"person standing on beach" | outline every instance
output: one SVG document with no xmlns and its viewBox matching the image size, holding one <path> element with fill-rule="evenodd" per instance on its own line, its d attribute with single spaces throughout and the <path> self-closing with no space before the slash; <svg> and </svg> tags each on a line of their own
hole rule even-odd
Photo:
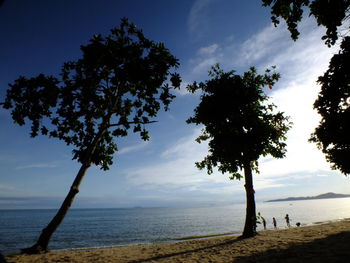
<svg viewBox="0 0 350 263">
<path fill-rule="evenodd" d="M 274 216 L 273 219 L 273 225 L 276 230 L 277 228 L 277 222 Z"/>
<path fill-rule="evenodd" d="M 286 214 L 285 218 L 287 226 L 288 227 L 290 228 L 291 227 L 290 224 L 290 219 L 288 214 Z"/>
<path fill-rule="evenodd" d="M 265 231 L 266 229 L 266 222 L 265 218 L 261 216 L 262 221 L 264 229 Z"/>
<path fill-rule="evenodd" d="M 262 222 L 264 229 L 265 231 L 266 229 L 266 221 L 264 217 L 260 215 L 262 214 L 259 212 L 258 211 L 258 215 L 256 217 L 256 223 L 260 224 L 261 223 Z M 261 220 L 261 222 L 259 221 Z"/>
</svg>

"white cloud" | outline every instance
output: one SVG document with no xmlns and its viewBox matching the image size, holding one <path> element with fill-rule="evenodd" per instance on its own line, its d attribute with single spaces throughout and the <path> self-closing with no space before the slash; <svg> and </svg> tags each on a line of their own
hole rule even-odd
<svg viewBox="0 0 350 263">
<path fill-rule="evenodd" d="M 215 43 L 208 46 L 202 47 L 197 51 L 197 56 L 194 58 L 190 60 L 191 70 L 192 74 L 195 76 L 200 74 L 207 73 L 210 68 L 210 67 L 219 62 L 223 60 L 223 55 L 221 51 L 221 47 L 217 44 Z"/>
<path fill-rule="evenodd" d="M 14 187 L 8 185 L 0 184 L 0 192 L 3 191 L 10 191 L 14 190 Z"/>
<path fill-rule="evenodd" d="M 201 36 L 203 32 L 203 28 L 205 28 L 208 23 L 209 18 L 209 14 L 208 13 L 210 4 L 217 0 L 196 0 L 192 6 L 192 7 L 189 14 L 188 21 L 188 27 L 190 34 L 196 38 L 197 38 Z"/>
<path fill-rule="evenodd" d="M 237 43 L 237 39 L 230 37 L 222 44 L 214 43 L 210 45 L 198 48 L 195 57 L 189 60 L 189 62 L 191 69 L 192 77 L 195 78 L 199 76 L 205 76 L 210 67 L 217 63 L 219 63 L 223 69 L 232 70 L 240 67 L 244 67 L 267 63 L 268 61 L 275 64 L 269 64 L 266 66 L 279 65 L 276 61 L 271 61 L 271 54 L 276 55 L 284 52 L 287 47 L 294 43 L 289 37 L 284 25 L 276 28 L 271 24 L 259 32 L 241 43 Z"/>
<path fill-rule="evenodd" d="M 255 66 L 262 69 L 268 68 L 275 64 L 281 72 L 288 77 L 288 82 L 295 81 L 295 74 L 300 81 L 303 75 L 306 79 L 311 79 L 307 72 L 310 62 L 312 66 L 311 69 L 319 63 L 326 61 L 324 54 L 328 54 L 334 52 L 335 48 L 330 49 L 325 46 L 321 38 L 324 32 L 323 28 L 317 27 L 313 19 L 301 22 L 299 28 L 301 32 L 300 39 L 296 41 L 291 40 L 289 32 L 285 24 L 281 23 L 277 28 L 270 24 L 249 38 L 239 43 L 236 38 L 228 37 L 227 40 L 220 44 L 216 43 L 207 46 L 201 47 L 197 50 L 195 57 L 189 60 L 190 69 L 192 78 L 195 79 L 199 76 L 206 77 L 208 71 L 213 64 L 219 63 L 224 70 L 234 70 L 238 68 L 245 68 L 245 71 L 250 66 Z M 316 53 L 321 49 L 322 53 Z M 303 64 L 306 60 L 308 62 Z"/>
<path fill-rule="evenodd" d="M 203 143 L 199 144 L 194 140 L 199 134 L 201 129 L 195 128 L 192 134 L 177 141 L 160 154 L 159 158 L 159 162 L 154 162 L 148 166 L 138 167 L 126 170 L 127 177 L 130 182 L 136 185 L 147 186 L 147 187 L 156 188 L 160 186 L 168 188 L 186 187 L 187 190 L 193 190 L 193 187 L 204 186 L 209 183 L 209 184 L 216 183 L 216 184 L 229 183 L 228 176 L 217 174 L 207 175 L 205 171 L 198 170 L 195 166 L 195 161 L 201 161 L 207 153 L 207 144 Z"/>
<path fill-rule="evenodd" d="M 287 157 L 282 160 L 275 160 L 262 164 L 262 173 L 269 175 L 282 175 L 301 172 L 330 171 L 330 166 L 326 161 L 322 152 L 317 149 L 315 145 L 308 142 L 310 135 L 318 124 L 320 117 L 313 109 L 313 104 L 318 95 L 320 87 L 316 83 L 317 78 L 327 69 L 329 60 L 336 50 L 327 48 L 320 39 L 321 35 L 321 31 L 311 31 L 297 42 L 286 49 L 272 56 L 266 63 L 274 64 L 278 65 L 279 70 L 282 74 L 282 79 L 273 91 L 271 96 L 278 108 L 290 116 L 294 124 L 288 135 L 288 150 Z"/>
<path fill-rule="evenodd" d="M 259 70 L 275 64 L 282 75 L 281 81 L 274 86 L 270 94 L 275 104 L 290 117 L 294 124 L 288 135 L 288 152 L 286 158 L 278 160 L 268 157 L 260 160 L 260 168 L 261 174 L 255 177 L 255 189 L 257 190 L 295 186 L 292 180 L 299 179 L 303 176 L 319 176 L 337 173 L 330 169 L 322 153 L 315 146 L 307 141 L 311 133 L 318 123 L 319 117 L 312 108 L 313 103 L 317 96 L 319 88 L 316 84 L 317 77 L 321 75 L 327 69 L 329 60 L 336 50 L 327 48 L 321 41 L 322 31 L 305 23 L 302 27 L 302 33 L 300 39 L 296 42 L 291 41 L 288 31 L 283 27 L 267 27 L 239 45 L 234 43 L 229 43 L 225 46 L 216 43 L 199 48 L 195 57 L 189 61 L 192 68 L 192 77 L 202 73 L 217 61 L 225 68 L 233 69 L 232 65 L 256 65 Z M 223 197 L 231 193 L 243 191 L 242 182 L 230 181 L 227 175 L 222 175 L 217 172 L 212 175 L 206 175 L 206 171 L 200 171 L 194 166 L 194 162 L 202 160 L 207 153 L 207 144 L 197 144 L 194 140 L 198 135 L 201 129 L 195 129 L 193 134 L 179 140 L 160 155 L 159 162 L 154 162 L 148 166 L 132 168 L 126 171 L 128 180 L 133 184 L 151 189 L 180 189 L 190 192 L 200 192 Z"/>
<path fill-rule="evenodd" d="M 25 169 L 40 168 L 38 169 L 45 168 L 53 168 L 57 167 L 57 165 L 52 163 L 33 163 L 35 164 L 24 165 L 18 166 L 14 169 L 19 170 Z"/>
<path fill-rule="evenodd" d="M 310 135 L 318 124 L 320 117 L 312 108 L 320 88 L 316 83 L 317 78 L 327 69 L 330 58 L 336 51 L 337 47 L 330 48 L 326 47 L 321 39 L 323 32 L 322 28 L 315 26 L 314 21 L 310 20 L 301 23 L 300 28 L 301 33 L 300 39 L 295 42 L 291 40 L 285 24 L 277 27 L 270 25 L 248 39 L 243 41 L 240 46 L 229 42 L 225 47 L 215 44 L 198 49 L 196 58 L 190 62 L 198 64 L 193 68 L 193 76 L 218 61 L 223 68 L 231 70 L 233 66 L 255 65 L 259 69 L 264 69 L 273 65 L 277 65 L 277 70 L 283 76 L 273 89 L 271 94 L 273 102 L 277 105 L 279 110 L 284 111 L 291 119 L 294 124 L 288 135 L 288 151 L 286 159 L 278 160 L 265 158 L 261 160 L 261 175 L 277 177 L 302 172 L 330 171 L 330 166 L 326 161 L 322 152 L 317 149 L 315 145 L 308 142 Z M 271 187 L 282 186 L 271 181 L 265 185 Z"/>
<path fill-rule="evenodd" d="M 205 47 L 200 48 L 198 52 L 200 56 L 206 56 L 216 54 L 214 53 L 218 50 L 219 46 L 219 45 L 215 43 L 215 44 L 210 45 Z"/>
<path fill-rule="evenodd" d="M 273 188 L 285 187 L 289 185 L 291 184 L 282 183 L 279 183 L 279 182 L 273 179 L 269 179 L 264 177 L 265 176 L 255 176 L 254 181 L 254 189 L 256 190 L 260 190 L 264 189 Z"/>
<path fill-rule="evenodd" d="M 159 189 L 166 191 L 180 191 L 195 192 L 220 197 L 228 196 L 237 193 L 241 193 L 243 189 L 244 180 L 240 181 L 234 180 L 229 180 L 229 174 L 222 174 L 216 171 L 212 174 L 208 175 L 205 170 L 198 170 L 195 166 L 195 162 L 202 160 L 207 153 L 208 147 L 206 143 L 199 144 L 194 140 L 200 133 L 200 128 L 195 128 L 192 134 L 177 141 L 160 154 L 158 163 L 154 162 L 148 166 L 136 167 L 125 171 L 128 181 L 133 184 L 141 187 L 146 190 Z M 272 178 L 268 179 L 258 176 L 255 182 L 255 189 L 262 189 L 282 187 L 287 185 L 284 183 L 278 183 Z"/>
<path fill-rule="evenodd" d="M 137 144 L 124 147 L 120 149 L 117 153 L 118 155 L 125 154 L 132 152 L 135 152 L 143 149 L 148 146 L 150 142 L 148 141 L 145 141 L 141 142 Z"/>
<path fill-rule="evenodd" d="M 180 87 L 180 89 L 176 89 L 175 92 L 176 94 L 180 96 L 184 96 L 186 95 L 193 94 L 191 93 L 187 90 L 187 86 L 192 83 L 189 82 L 184 80 L 182 80 Z"/>
<path fill-rule="evenodd" d="M 271 55 L 272 52 L 277 53 L 284 49 L 287 45 L 291 43 L 291 41 L 288 37 L 284 30 L 285 27 L 281 26 L 278 29 L 271 24 L 255 35 L 243 42 L 241 46 L 239 54 L 240 54 L 239 60 L 245 64 L 253 63 L 267 56 Z"/>
</svg>

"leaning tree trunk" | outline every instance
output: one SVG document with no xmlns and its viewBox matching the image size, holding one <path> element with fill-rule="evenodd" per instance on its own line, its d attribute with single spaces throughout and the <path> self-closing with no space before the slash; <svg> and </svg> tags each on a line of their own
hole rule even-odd
<svg viewBox="0 0 350 263">
<path fill-rule="evenodd" d="M 90 165 L 88 164 L 83 164 L 80 169 L 71 187 L 69 192 L 63 202 L 60 208 L 56 214 L 50 222 L 42 231 L 36 243 L 32 247 L 26 248 L 21 250 L 21 252 L 27 254 L 31 254 L 44 253 L 48 251 L 48 245 L 52 235 L 56 230 L 63 220 L 67 213 L 76 195 L 79 191 L 79 186 L 86 172 Z"/>
<path fill-rule="evenodd" d="M 244 165 L 245 182 L 246 198 L 246 216 L 244 230 L 242 236 L 244 238 L 253 237 L 256 233 L 256 215 L 255 200 L 254 196 L 255 192 L 253 187 L 253 183 L 252 170 L 249 162 Z"/>
<path fill-rule="evenodd" d="M 33 254 L 44 253 L 48 251 L 48 245 L 51 238 L 53 234 L 59 226 L 63 220 L 72 204 L 76 195 L 79 191 L 79 187 L 86 172 L 91 165 L 91 160 L 92 156 L 106 129 L 101 128 L 100 132 L 96 136 L 94 140 L 90 146 L 87 152 L 85 160 L 82 165 L 74 181 L 71 186 L 70 190 L 56 214 L 50 222 L 42 231 L 36 243 L 32 247 L 21 249 L 21 252 L 25 254 Z"/>
</svg>

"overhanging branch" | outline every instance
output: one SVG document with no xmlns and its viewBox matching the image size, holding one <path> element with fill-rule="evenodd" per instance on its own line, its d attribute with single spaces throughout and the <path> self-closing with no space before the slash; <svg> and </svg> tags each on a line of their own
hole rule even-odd
<svg viewBox="0 0 350 263">
<path fill-rule="evenodd" d="M 159 122 L 157 121 L 151 121 L 145 122 L 139 121 L 141 122 L 126 122 L 111 124 L 108 126 L 108 128 L 113 127 L 114 127 L 126 124 L 149 124 Z"/>
</svg>

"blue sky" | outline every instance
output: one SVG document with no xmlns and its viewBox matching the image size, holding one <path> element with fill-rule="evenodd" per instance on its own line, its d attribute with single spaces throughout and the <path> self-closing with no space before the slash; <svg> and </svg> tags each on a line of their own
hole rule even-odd
<svg viewBox="0 0 350 263">
<path fill-rule="evenodd" d="M 150 126 L 151 141 L 145 142 L 132 135 L 117 142 L 120 150 L 115 156 L 113 166 L 106 173 L 92 166 L 83 182 L 73 207 L 119 207 L 227 204 L 245 201 L 243 181 L 230 181 L 227 176 L 217 173 L 210 175 L 196 169 L 194 163 L 206 155 L 207 148 L 205 144 L 199 145 L 193 140 L 200 133 L 200 127 L 185 124 L 185 120 L 191 115 L 199 99 L 197 95 L 188 94 L 184 88 L 189 83 L 206 79 L 210 66 L 219 62 L 225 70 L 235 70 L 240 73 L 255 65 L 260 71 L 275 64 L 282 77 L 272 90 L 266 90 L 272 101 L 293 120 L 294 126 L 288 135 L 288 151 L 286 159 L 276 160 L 267 157 L 260 160 L 260 174 L 254 176 L 257 202 L 273 198 L 301 195 L 314 195 L 326 192 L 349 193 L 349 179 L 337 172 L 330 169 L 321 152 L 307 140 L 320 118 L 311 108 L 320 87 L 316 85 L 317 77 L 327 69 L 329 59 L 339 47 L 327 48 L 320 39 L 324 32 L 324 28 L 318 28 L 312 19 L 308 18 L 300 23 L 301 37 L 296 43 L 291 40 L 284 24 L 276 28 L 270 22 L 269 9 L 262 7 L 260 1 L 202 0 L 102 1 L 81 0 L 69 1 L 31 1 L 19 0 L 4 2 L 0 9 L 0 101 L 4 98 L 7 85 L 20 75 L 30 77 L 40 73 L 57 74 L 63 62 L 76 59 L 81 55 L 79 46 L 86 43 L 96 33 L 106 34 L 112 28 L 118 25 L 122 17 L 127 17 L 144 31 L 145 35 L 152 40 L 163 42 L 180 61 L 179 72 L 183 79 L 183 86 L 167 112 L 161 112 L 157 118 L 158 122 Z M 14 126 L 9 113 L 0 109 L 0 208 L 54 208 L 58 206 L 67 192 L 80 166 L 72 159 L 71 150 L 63 142 L 45 137 L 29 138 L 29 128 Z"/>
</svg>

